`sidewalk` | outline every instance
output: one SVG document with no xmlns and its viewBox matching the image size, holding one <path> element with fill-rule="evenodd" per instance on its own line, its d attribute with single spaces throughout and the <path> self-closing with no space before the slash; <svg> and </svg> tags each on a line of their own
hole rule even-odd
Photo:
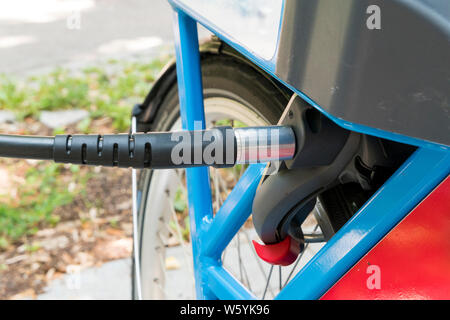
<svg viewBox="0 0 450 320">
<path fill-rule="evenodd" d="M 57 66 L 73 68 L 84 66 L 109 59 L 138 58 L 151 60 L 155 56 L 162 54 L 161 50 L 172 52 L 173 39 L 172 22 L 172 10 L 167 0 L 110 0 L 106 1 L 94 0 L 16 0 L 0 2 L 0 74 L 19 75 L 47 72 Z M 200 27 L 200 38 L 208 37 L 209 33 Z"/>
<path fill-rule="evenodd" d="M 131 271 L 131 259 L 121 259 L 105 263 L 99 267 L 95 267 L 84 270 L 79 273 L 75 272 L 71 274 L 65 274 L 62 278 L 54 280 L 47 289 L 45 293 L 38 295 L 37 300 L 43 300 L 52 299 L 64 300 L 68 299 L 73 300 L 126 300 L 131 299 L 131 283 L 130 279 Z"/>
<path fill-rule="evenodd" d="M 128 1 L 112 0 L 104 1 L 82 0 L 73 1 L 61 0 L 17 0 L 12 2 L 6 1 L 0 3 L 0 72 L 13 75 L 47 71 L 57 66 L 85 65 L 93 63 L 100 59 L 119 58 L 129 57 L 135 55 L 145 56 L 158 53 L 160 47 L 172 43 L 172 30 L 171 26 L 172 16 L 170 5 L 165 0 L 132 0 Z"/>
</svg>

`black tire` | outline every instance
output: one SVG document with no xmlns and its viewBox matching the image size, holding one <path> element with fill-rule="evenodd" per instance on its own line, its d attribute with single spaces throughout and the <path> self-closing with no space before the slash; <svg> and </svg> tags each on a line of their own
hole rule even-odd
<svg viewBox="0 0 450 320">
<path fill-rule="evenodd" d="M 280 86 L 265 73 L 250 63 L 232 56 L 207 54 L 203 56 L 201 61 L 204 92 L 204 97 L 223 97 L 237 100 L 271 124 L 276 124 L 288 102 L 290 97 L 290 92 Z M 151 127 L 151 131 L 168 131 L 179 117 L 178 85 L 174 83 L 167 92 L 156 115 Z M 152 170 L 142 170 L 137 186 L 142 193 L 141 203 L 139 213 L 140 247 L 143 248 L 142 238 L 146 214 L 145 210 L 147 193 L 152 177 Z M 134 266 L 133 264 L 132 297 L 136 298 L 135 291 Z M 142 274 L 146 270 L 141 270 Z"/>
</svg>

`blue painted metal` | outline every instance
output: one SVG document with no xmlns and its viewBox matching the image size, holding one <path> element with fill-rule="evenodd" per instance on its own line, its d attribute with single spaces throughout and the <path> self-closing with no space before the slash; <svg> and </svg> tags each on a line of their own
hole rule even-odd
<svg viewBox="0 0 450 320">
<path fill-rule="evenodd" d="M 311 98 L 302 92 L 286 83 L 275 74 L 275 59 L 269 60 L 265 60 L 258 57 L 249 49 L 248 49 L 242 44 L 227 36 L 225 32 L 221 30 L 217 30 L 213 23 L 200 16 L 195 12 L 182 0 L 169 0 L 173 7 L 184 12 L 189 15 L 195 20 L 227 43 L 242 54 L 251 61 L 257 65 L 301 97 L 310 104 L 316 108 L 338 125 L 349 130 L 387 139 L 390 140 L 415 146 L 428 148 L 438 150 L 446 150 L 450 151 L 450 147 L 445 145 L 440 144 L 385 131 L 351 122 L 335 117 L 327 112 Z"/>
<path fill-rule="evenodd" d="M 448 147 L 434 144 L 346 122 L 328 115 L 332 120 L 348 129 L 414 145 L 421 146 L 359 211 L 322 249 L 280 293 L 276 299 L 317 299 L 329 288 L 372 247 L 386 234 L 435 187 L 450 173 L 450 152 Z M 186 169 L 192 243 L 193 249 L 197 297 L 209 299 L 221 298 L 230 299 L 254 299 L 253 295 L 221 266 L 220 254 L 249 216 L 254 195 L 263 171 L 264 165 L 258 164 L 250 167 L 244 174 L 214 219 L 212 213 L 211 192 L 207 167 Z M 195 20 L 181 10 L 174 14 L 175 30 L 175 42 L 181 115 L 184 129 L 195 129 L 204 128 L 205 124 L 197 30 Z M 259 61 L 243 48 L 235 43 L 235 48 L 271 73 L 265 62 Z M 302 97 L 323 112 L 320 107 L 299 92 Z M 202 126 L 195 126 L 196 122 Z M 172 4 L 178 3 L 172 0 Z"/>
<path fill-rule="evenodd" d="M 223 251 L 251 214 L 252 205 L 255 193 L 264 170 L 266 166 L 265 164 L 255 164 L 250 166 L 244 173 L 220 209 L 217 213 L 208 229 L 205 233 L 204 251 L 205 255 L 218 260 Z"/>
<path fill-rule="evenodd" d="M 248 168 L 221 209 L 213 220 L 212 212 L 211 193 L 208 167 L 202 167 L 186 169 L 186 174 L 189 208 L 191 235 L 193 250 L 197 298 L 201 299 L 230 298 L 243 298 L 247 299 L 254 298 L 242 285 L 220 266 L 220 254 L 251 213 L 251 207 L 254 195 L 265 165 L 257 164 Z M 197 30 L 196 22 L 182 12 L 174 12 L 175 44 L 177 67 L 177 75 L 179 90 L 180 107 L 183 129 L 188 130 L 201 129 L 205 128 L 205 122 Z M 224 224 L 220 229 L 217 224 Z"/>
<path fill-rule="evenodd" d="M 359 211 L 352 219 L 347 222 L 278 295 L 276 299 L 318 299 L 383 237 L 398 223 L 428 194 L 450 173 L 450 152 L 422 149 L 418 149 L 374 195 Z"/>
<path fill-rule="evenodd" d="M 206 271 L 207 274 L 208 286 L 217 297 L 218 298 L 224 300 L 251 300 L 256 299 L 254 295 L 244 287 L 230 274 L 222 267 L 213 265 L 209 267 Z"/>
<path fill-rule="evenodd" d="M 183 129 L 188 130 L 200 129 L 205 128 L 205 120 L 203 98 L 197 27 L 196 22 L 182 12 L 175 12 L 174 17 L 175 43 L 177 75 L 179 92 L 180 107 Z M 209 172 L 207 167 L 194 168 L 186 169 L 186 174 L 190 221 L 191 235 L 193 250 L 197 298 L 202 299 L 215 297 L 209 295 L 203 284 L 204 282 L 204 262 L 200 250 L 201 243 L 200 230 L 204 219 L 212 219 L 212 213 L 211 190 L 210 185 Z"/>
<path fill-rule="evenodd" d="M 204 167 L 186 169 L 191 235 L 193 250 L 197 297 L 201 299 L 228 298 L 243 298 L 247 299 L 254 298 L 242 285 L 220 266 L 220 254 L 249 216 L 255 192 L 265 166 L 264 164 L 256 164 L 248 168 L 214 219 L 212 213 L 211 193 L 208 168 Z M 205 127 L 205 122 L 197 30 L 195 21 L 182 12 L 174 12 L 175 43 L 180 104 L 180 109 L 183 127 L 187 130 L 201 129 Z"/>
</svg>

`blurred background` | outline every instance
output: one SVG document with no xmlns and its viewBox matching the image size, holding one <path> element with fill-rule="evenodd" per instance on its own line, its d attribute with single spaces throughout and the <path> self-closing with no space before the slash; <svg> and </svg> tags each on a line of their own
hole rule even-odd
<svg viewBox="0 0 450 320">
<path fill-rule="evenodd" d="M 63 133 L 107 133 L 128 131 L 131 106 L 142 101 L 161 69 L 173 57 L 172 10 L 166 0 L 0 0 L 0 133 L 51 135 Z M 0 299 L 27 299 L 68 298 L 77 299 L 130 298 L 130 256 L 132 248 L 131 199 L 131 174 L 129 170 L 70 166 L 30 160 L 0 159 Z M 208 37 L 207 32 L 201 30 L 201 37 Z"/>
</svg>

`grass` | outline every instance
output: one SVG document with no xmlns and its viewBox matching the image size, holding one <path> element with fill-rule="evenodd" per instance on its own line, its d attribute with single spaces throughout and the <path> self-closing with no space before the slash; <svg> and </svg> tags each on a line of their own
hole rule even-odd
<svg viewBox="0 0 450 320">
<path fill-rule="evenodd" d="M 19 199 L 10 199 L 5 203 L 0 203 L 0 248 L 6 248 L 11 241 L 15 241 L 26 235 L 31 235 L 35 233 L 41 225 L 56 225 L 59 221 L 60 217 L 54 214 L 55 209 L 62 206 L 70 203 L 76 195 L 82 192 L 88 178 L 89 174 L 76 175 L 70 176 L 71 181 L 76 187 L 68 189 L 67 182 L 60 178 L 63 170 L 67 170 L 60 164 L 40 162 L 36 167 L 29 167 L 25 175 L 25 181 L 18 188 Z"/>
<path fill-rule="evenodd" d="M 90 120 L 102 117 L 112 118 L 114 130 L 120 132 L 128 130 L 131 107 L 136 103 L 141 102 L 151 87 L 158 73 L 169 59 L 161 58 L 148 63 L 136 62 L 126 62 L 110 61 L 102 67 L 90 67 L 77 72 L 59 68 L 48 74 L 30 77 L 24 80 L 16 80 L 4 75 L 0 75 L 0 109 L 13 111 L 20 120 L 29 117 L 37 119 L 42 111 L 61 110 L 73 108 L 89 110 L 90 118 L 80 125 L 79 129 L 83 132 L 89 131 Z"/>
<path fill-rule="evenodd" d="M 19 80 L 0 74 L 0 109 L 13 111 L 19 121 L 28 118 L 38 120 L 42 111 L 62 110 L 74 108 L 87 110 L 90 116 L 78 123 L 76 130 L 82 133 L 90 133 L 92 129 L 92 121 L 99 118 L 111 118 L 114 132 L 125 132 L 129 129 L 130 113 L 133 104 L 143 101 L 157 75 L 168 60 L 168 56 L 148 63 L 111 61 L 100 67 L 89 67 L 77 72 L 59 68 L 50 73 Z M 56 208 L 69 204 L 83 189 L 90 175 L 79 171 L 79 167 L 73 166 L 68 169 L 62 165 L 45 162 L 39 162 L 27 169 L 25 180 L 18 188 L 18 199 L 9 199 L 0 203 L 0 249 L 8 247 L 11 243 L 33 234 L 42 226 L 51 226 L 58 223 L 59 217 L 54 214 Z M 55 135 L 64 133 L 65 127 L 54 130 Z M 78 186 L 73 190 L 67 187 L 71 184 Z M 32 251 L 37 249 L 32 246 L 26 250 Z"/>
</svg>

